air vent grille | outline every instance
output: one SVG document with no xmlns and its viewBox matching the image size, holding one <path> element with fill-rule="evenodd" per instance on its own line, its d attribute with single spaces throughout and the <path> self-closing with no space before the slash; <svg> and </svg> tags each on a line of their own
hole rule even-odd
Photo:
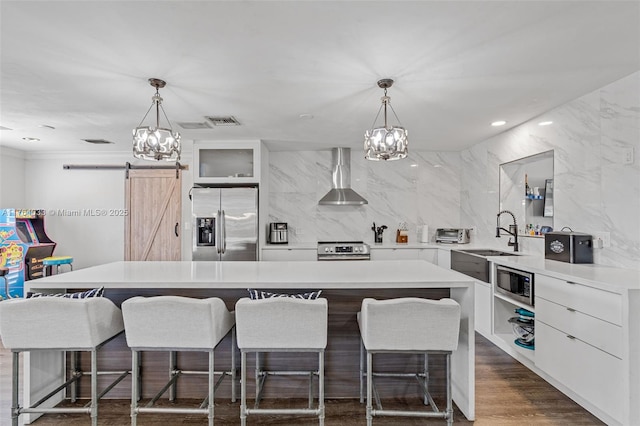
<svg viewBox="0 0 640 426">
<path fill-rule="evenodd" d="M 215 126 L 238 126 L 241 124 L 240 123 L 235 117 L 231 116 L 206 116 L 205 118 L 212 124 Z"/>
<path fill-rule="evenodd" d="M 114 144 L 114 142 L 103 139 L 83 139 L 85 142 L 93 144 Z"/>
<path fill-rule="evenodd" d="M 191 130 L 211 129 L 211 125 L 209 123 L 205 122 L 178 122 L 177 124 L 184 129 Z"/>
</svg>

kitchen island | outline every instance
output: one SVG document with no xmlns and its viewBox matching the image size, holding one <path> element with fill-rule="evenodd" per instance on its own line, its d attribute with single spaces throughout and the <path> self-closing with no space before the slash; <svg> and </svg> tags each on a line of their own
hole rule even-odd
<svg viewBox="0 0 640 426">
<path fill-rule="evenodd" d="M 127 298 L 136 295 L 150 296 L 164 294 L 171 294 L 195 297 L 221 297 L 231 310 L 237 300 L 248 295 L 246 288 L 270 289 L 276 291 L 322 290 L 329 303 L 329 340 L 326 357 L 326 398 L 358 398 L 359 333 L 355 317 L 363 297 L 386 298 L 414 296 L 432 298 L 451 297 L 461 305 L 462 314 L 458 349 L 452 357 L 453 397 L 455 403 L 470 421 L 475 418 L 474 317 L 474 281 L 467 276 L 420 260 L 410 261 L 347 262 L 117 262 L 74 271 L 25 283 L 26 291 L 54 293 L 100 287 L 105 287 L 105 295 L 118 304 Z M 25 387 L 24 404 L 34 400 L 61 381 L 64 374 L 64 360 L 61 354 L 49 353 L 25 354 L 25 376 L 29 385 Z M 106 346 L 103 350 L 112 352 L 104 361 L 114 362 L 121 368 L 130 360 L 124 339 Z M 384 366 L 403 367 L 420 365 L 417 358 L 408 362 L 395 359 L 385 362 Z M 155 367 L 146 363 L 157 364 L 167 361 L 155 360 L 149 356 L 144 359 L 146 376 L 150 376 Z M 442 378 L 442 366 L 437 359 L 432 365 L 435 384 Z M 217 368 L 224 365 L 228 357 L 216 355 Z M 266 359 L 270 367 L 279 366 L 277 359 Z M 389 385 L 386 389 L 394 392 L 405 387 Z M 290 396 L 281 389 L 272 396 Z M 305 390 L 293 389 L 295 395 L 304 396 Z M 189 365 L 198 364 L 201 360 L 189 359 Z M 188 391 L 179 387 L 179 395 L 186 395 Z M 224 341 L 220 347 L 223 351 L 229 346 Z M 220 398 L 226 398 L 222 386 Z M 166 365 L 157 371 L 166 371 Z"/>
</svg>

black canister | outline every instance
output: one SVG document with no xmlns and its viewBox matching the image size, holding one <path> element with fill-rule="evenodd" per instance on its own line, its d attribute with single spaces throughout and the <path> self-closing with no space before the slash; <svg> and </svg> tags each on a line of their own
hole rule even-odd
<svg viewBox="0 0 640 426">
<path fill-rule="evenodd" d="M 585 233 L 571 232 L 549 232 L 545 234 L 545 259 L 554 260 L 571 263 L 593 263 L 593 236 Z"/>
</svg>

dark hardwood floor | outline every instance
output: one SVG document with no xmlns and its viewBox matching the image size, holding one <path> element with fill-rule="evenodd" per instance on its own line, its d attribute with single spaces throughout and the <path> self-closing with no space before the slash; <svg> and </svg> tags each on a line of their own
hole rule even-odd
<svg viewBox="0 0 640 426">
<path fill-rule="evenodd" d="M 600 421 L 560 392 L 476 333 L 476 423 L 467 421 L 457 408 L 454 415 L 455 424 L 498 425 L 603 425 Z M 326 425 L 346 426 L 366 424 L 364 406 L 356 400 L 338 400 L 326 400 Z M 10 424 L 11 353 L 0 347 L 0 425 Z M 130 423 L 129 412 L 129 400 L 106 400 L 100 402 L 100 425 L 126 425 Z M 193 415 L 155 415 L 143 414 L 138 417 L 138 424 L 142 426 L 168 425 L 207 425 L 206 417 Z M 248 425 L 317 425 L 317 419 L 306 417 L 278 416 L 249 416 Z M 215 425 L 239 425 L 239 404 L 220 399 L 216 401 Z M 57 415 L 49 414 L 32 423 L 39 426 L 52 425 L 85 425 L 90 424 L 88 415 Z M 379 417 L 374 419 L 374 425 L 390 425 L 445 424 L 440 420 L 432 420 L 405 418 L 387 418 Z M 385 408 L 420 407 L 419 400 L 410 401 L 386 399 L 382 402 Z M 304 406 L 305 401 L 277 400 L 267 400 L 260 406 L 286 408 L 290 403 Z M 444 405 L 436 399 L 440 406 Z"/>
</svg>

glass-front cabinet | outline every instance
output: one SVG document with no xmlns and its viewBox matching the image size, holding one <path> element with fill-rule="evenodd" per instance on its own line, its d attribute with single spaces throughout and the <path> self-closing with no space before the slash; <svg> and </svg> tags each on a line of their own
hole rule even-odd
<svg viewBox="0 0 640 426">
<path fill-rule="evenodd" d="M 250 184 L 259 183 L 260 175 L 260 166 L 261 152 L 260 141 L 239 141 L 225 142 L 195 141 L 194 146 L 194 184 L 226 184 L 230 183 L 241 184 Z"/>
</svg>

